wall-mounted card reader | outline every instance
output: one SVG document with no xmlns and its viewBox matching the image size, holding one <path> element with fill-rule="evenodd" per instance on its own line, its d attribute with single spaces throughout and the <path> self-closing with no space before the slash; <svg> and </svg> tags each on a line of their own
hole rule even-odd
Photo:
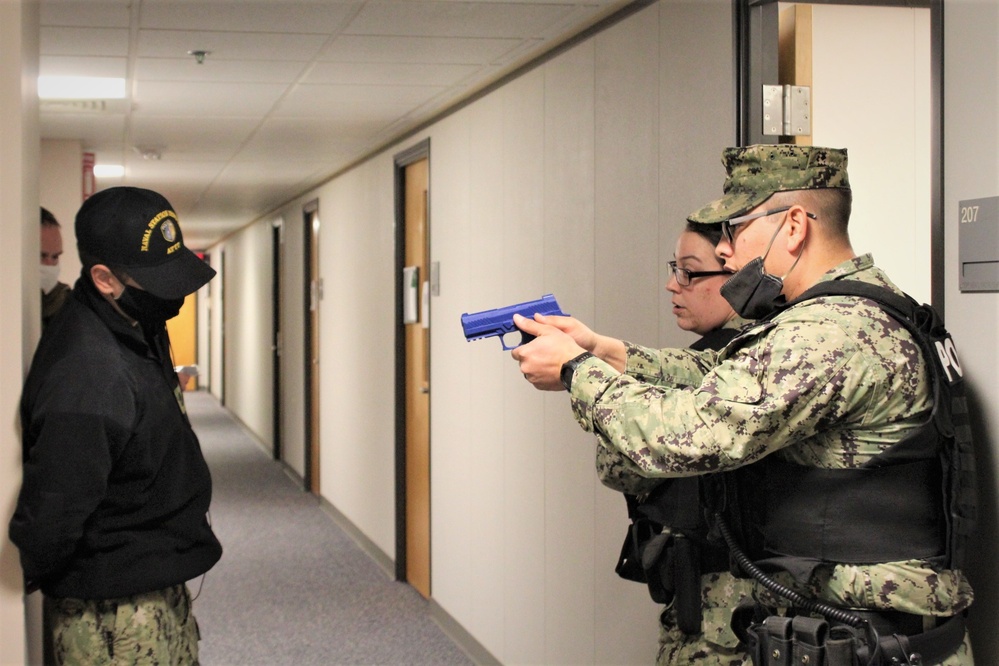
<svg viewBox="0 0 999 666">
<path fill-rule="evenodd" d="M 959 201 L 959 263 L 960 269 L 959 288 L 962 292 L 991 291 L 999 291 L 999 196 L 979 199 Z"/>
</svg>

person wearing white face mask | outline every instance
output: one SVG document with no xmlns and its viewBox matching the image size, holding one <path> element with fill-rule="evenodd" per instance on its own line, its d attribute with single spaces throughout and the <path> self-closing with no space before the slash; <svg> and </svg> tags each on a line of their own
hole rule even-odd
<svg viewBox="0 0 999 666">
<path fill-rule="evenodd" d="M 67 296 L 72 287 L 59 281 L 60 273 L 59 259 L 63 251 L 61 231 L 61 225 L 52 213 L 42 206 L 40 212 L 40 283 L 42 295 L 42 319 L 43 327 L 47 325 L 64 303 Z"/>
</svg>

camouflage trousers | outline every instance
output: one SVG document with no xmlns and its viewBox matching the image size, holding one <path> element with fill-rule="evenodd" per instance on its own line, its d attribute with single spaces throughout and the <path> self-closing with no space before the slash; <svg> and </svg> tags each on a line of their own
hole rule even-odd
<svg viewBox="0 0 999 666">
<path fill-rule="evenodd" d="M 126 665 L 161 666 L 197 666 L 199 632 L 191 607 L 191 599 L 186 585 L 182 584 L 161 590 L 110 600 L 85 600 L 69 598 L 52 598 L 51 619 L 54 660 L 58 666 L 122 666 Z"/>
</svg>

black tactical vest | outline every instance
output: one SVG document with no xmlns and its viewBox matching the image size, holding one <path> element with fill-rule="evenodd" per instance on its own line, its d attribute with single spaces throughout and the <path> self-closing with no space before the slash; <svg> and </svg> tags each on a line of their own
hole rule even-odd
<svg viewBox="0 0 999 666">
<path fill-rule="evenodd" d="M 769 316 L 768 320 L 795 304 L 821 296 L 853 296 L 871 300 L 910 331 L 921 350 L 931 378 L 934 406 L 923 427 L 857 469 L 822 469 L 800 466 L 768 456 L 759 462 L 733 471 L 696 478 L 676 480 L 643 498 L 628 509 L 634 521 L 617 568 L 621 576 L 647 583 L 654 599 L 662 603 L 675 602 L 683 632 L 700 632 L 699 574 L 736 567 L 718 553 L 721 540 L 709 516 L 722 512 L 753 560 L 766 560 L 804 579 L 818 562 L 868 564 L 923 558 L 942 568 L 961 568 L 976 516 L 975 463 L 962 371 L 954 345 L 935 310 L 877 285 L 851 280 L 824 281 Z M 689 498 L 700 496 L 699 506 L 693 510 Z M 692 583 L 691 595 L 682 593 Z"/>
</svg>

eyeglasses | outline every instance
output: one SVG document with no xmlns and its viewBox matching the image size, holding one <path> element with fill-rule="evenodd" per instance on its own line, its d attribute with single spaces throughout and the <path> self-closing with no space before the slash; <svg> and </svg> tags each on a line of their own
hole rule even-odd
<svg viewBox="0 0 999 666">
<path fill-rule="evenodd" d="M 720 222 L 723 238 L 731 244 L 734 244 L 735 232 L 732 228 L 756 219 L 784 212 L 790 210 L 791 206 L 787 206 L 762 212 L 736 217 Z M 806 211 L 807 216 L 812 219 L 817 219 L 816 215 Z"/>
<path fill-rule="evenodd" d="M 683 286 L 689 286 L 692 279 L 703 277 L 723 275 L 732 275 L 731 271 L 722 270 L 714 271 L 693 271 L 677 266 L 676 261 L 668 261 L 667 265 L 671 274 L 675 277 L 678 285 Z"/>
</svg>

